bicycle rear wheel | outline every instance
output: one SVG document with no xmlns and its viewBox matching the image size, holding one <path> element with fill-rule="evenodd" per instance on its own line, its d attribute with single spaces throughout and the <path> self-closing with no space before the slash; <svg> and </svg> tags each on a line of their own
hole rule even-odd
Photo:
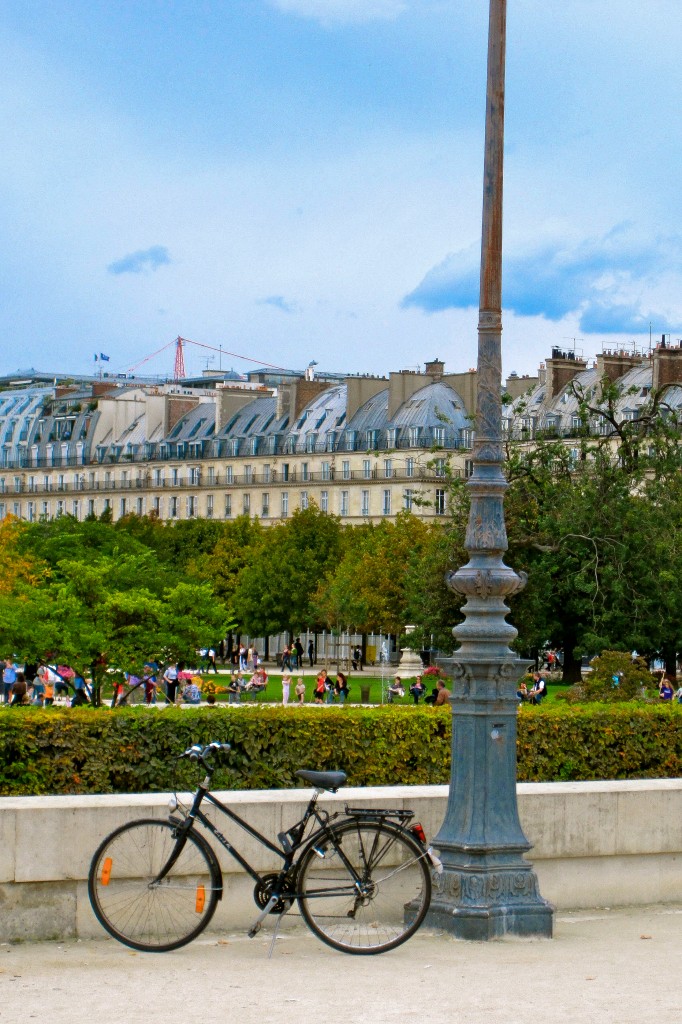
<svg viewBox="0 0 682 1024">
<path fill-rule="evenodd" d="M 407 940 L 420 926 L 427 912 L 431 896 L 430 863 L 422 847 L 404 830 L 387 821 L 353 821 L 344 822 L 333 828 L 333 838 L 316 841 L 302 854 L 297 877 L 298 903 L 303 918 L 314 933 L 327 944 L 342 951 L 355 954 L 374 954 L 390 950 Z"/>
<path fill-rule="evenodd" d="M 103 926 L 114 938 L 135 949 L 153 952 L 165 952 L 189 943 L 207 926 L 213 915 L 222 890 L 221 873 L 210 848 L 201 837 L 191 833 L 178 840 L 173 826 L 165 820 L 142 819 L 122 826 L 106 838 L 93 856 L 88 877 L 88 893 L 94 913 Z M 159 882 L 155 881 L 176 850 L 178 842 L 183 843 L 174 865 Z"/>
</svg>

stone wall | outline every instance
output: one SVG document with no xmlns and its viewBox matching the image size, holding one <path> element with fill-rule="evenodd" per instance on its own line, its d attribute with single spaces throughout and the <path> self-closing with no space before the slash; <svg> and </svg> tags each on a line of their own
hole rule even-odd
<svg viewBox="0 0 682 1024">
<path fill-rule="evenodd" d="M 542 895 L 561 909 L 642 904 L 680 900 L 682 889 L 682 779 L 621 782 L 519 784 L 518 789 L 520 816 L 526 834 L 535 847 L 530 855 L 539 878 Z M 120 824 L 139 817 L 167 815 L 167 796 L 156 795 L 0 798 L 0 941 L 101 936 L 102 932 L 89 907 L 86 879 L 90 858 L 103 837 Z M 414 809 L 430 837 L 435 834 L 445 814 L 447 786 L 346 789 L 335 796 L 325 795 L 323 805 L 334 811 L 345 805 L 407 807 Z M 301 815 L 307 799 L 306 790 L 229 793 L 218 795 L 264 834 L 271 838 Z M 247 930 L 257 913 L 252 897 L 253 883 L 223 851 L 218 851 L 225 876 L 225 895 L 211 927 L 223 931 Z M 221 818 L 221 829 L 259 870 L 273 870 L 278 860 Z"/>
</svg>

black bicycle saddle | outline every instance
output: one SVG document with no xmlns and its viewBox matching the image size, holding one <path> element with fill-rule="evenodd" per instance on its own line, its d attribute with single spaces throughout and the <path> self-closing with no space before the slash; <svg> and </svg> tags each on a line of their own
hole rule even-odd
<svg viewBox="0 0 682 1024">
<path fill-rule="evenodd" d="M 342 771 L 330 771 L 324 772 L 308 770 L 297 770 L 296 775 L 316 788 L 327 790 L 334 792 L 344 785 L 347 779 L 346 773 Z"/>
</svg>

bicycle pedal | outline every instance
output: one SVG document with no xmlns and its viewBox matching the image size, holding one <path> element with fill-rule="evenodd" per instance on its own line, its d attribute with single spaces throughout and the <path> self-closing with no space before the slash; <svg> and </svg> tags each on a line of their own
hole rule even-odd
<svg viewBox="0 0 682 1024">
<path fill-rule="evenodd" d="M 262 926 L 260 922 L 257 922 L 247 933 L 249 938 L 254 938 L 258 933 L 261 929 Z"/>
</svg>

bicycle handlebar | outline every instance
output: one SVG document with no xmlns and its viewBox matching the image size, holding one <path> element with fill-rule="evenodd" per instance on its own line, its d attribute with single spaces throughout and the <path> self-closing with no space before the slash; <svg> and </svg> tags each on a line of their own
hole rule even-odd
<svg viewBox="0 0 682 1024">
<path fill-rule="evenodd" d="M 185 750 L 178 759 L 187 758 L 194 762 L 200 762 L 205 763 L 207 758 L 217 753 L 227 754 L 231 749 L 230 743 L 222 743 L 214 741 L 203 747 L 198 744 L 193 745 Z"/>
</svg>

